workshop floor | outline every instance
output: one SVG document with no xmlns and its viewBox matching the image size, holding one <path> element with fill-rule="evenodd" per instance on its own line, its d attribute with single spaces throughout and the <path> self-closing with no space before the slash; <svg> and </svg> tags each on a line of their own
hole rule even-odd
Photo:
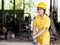
<svg viewBox="0 0 60 45">
<path fill-rule="evenodd" d="M 22 41 L 18 39 L 14 39 L 10 40 L 1 40 L 0 43 L 2 45 L 33 45 L 32 41 Z M 52 43 L 50 44 L 53 45 L 60 45 L 60 40 L 57 40 Z"/>
</svg>

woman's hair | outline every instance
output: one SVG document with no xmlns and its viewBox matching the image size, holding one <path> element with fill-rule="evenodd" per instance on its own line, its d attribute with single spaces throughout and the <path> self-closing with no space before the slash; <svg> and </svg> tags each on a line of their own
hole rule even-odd
<svg viewBox="0 0 60 45">
<path fill-rule="evenodd" d="M 44 15 L 46 11 L 44 8 L 43 11 L 44 9 Z"/>
</svg>

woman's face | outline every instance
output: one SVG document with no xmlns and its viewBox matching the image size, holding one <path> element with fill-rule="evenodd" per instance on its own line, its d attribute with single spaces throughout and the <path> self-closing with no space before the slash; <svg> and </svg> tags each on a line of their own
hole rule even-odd
<svg viewBox="0 0 60 45">
<path fill-rule="evenodd" d="M 41 15 L 45 14 L 44 13 L 44 9 L 42 8 L 38 9 L 37 8 L 37 12 Z"/>
</svg>

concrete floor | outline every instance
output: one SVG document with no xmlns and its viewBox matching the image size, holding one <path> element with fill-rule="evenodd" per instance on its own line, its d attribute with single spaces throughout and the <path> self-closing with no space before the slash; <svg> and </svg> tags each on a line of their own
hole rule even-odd
<svg viewBox="0 0 60 45">
<path fill-rule="evenodd" d="M 0 45 L 33 45 L 33 43 L 31 42 L 10 42 L 6 41 L 2 41 L 1 40 Z M 60 45 L 60 40 L 57 40 L 52 43 L 50 44 L 53 45 Z"/>
<path fill-rule="evenodd" d="M 12 38 L 14 39 L 6 40 L 0 40 L 0 45 L 33 45 L 32 41 L 26 40 L 27 39 L 23 40 L 23 41 L 17 38 Z M 52 42 L 51 45 L 60 45 L 60 40 L 56 40 Z"/>
<path fill-rule="evenodd" d="M 0 42 L 0 45 L 33 45 L 32 42 Z"/>
</svg>

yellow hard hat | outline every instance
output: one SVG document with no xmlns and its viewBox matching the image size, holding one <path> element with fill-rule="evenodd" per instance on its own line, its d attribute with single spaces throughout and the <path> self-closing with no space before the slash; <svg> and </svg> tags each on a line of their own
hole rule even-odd
<svg viewBox="0 0 60 45">
<path fill-rule="evenodd" d="M 37 8 L 42 8 L 46 10 L 47 8 L 46 3 L 42 2 L 40 2 L 37 6 Z"/>
</svg>

